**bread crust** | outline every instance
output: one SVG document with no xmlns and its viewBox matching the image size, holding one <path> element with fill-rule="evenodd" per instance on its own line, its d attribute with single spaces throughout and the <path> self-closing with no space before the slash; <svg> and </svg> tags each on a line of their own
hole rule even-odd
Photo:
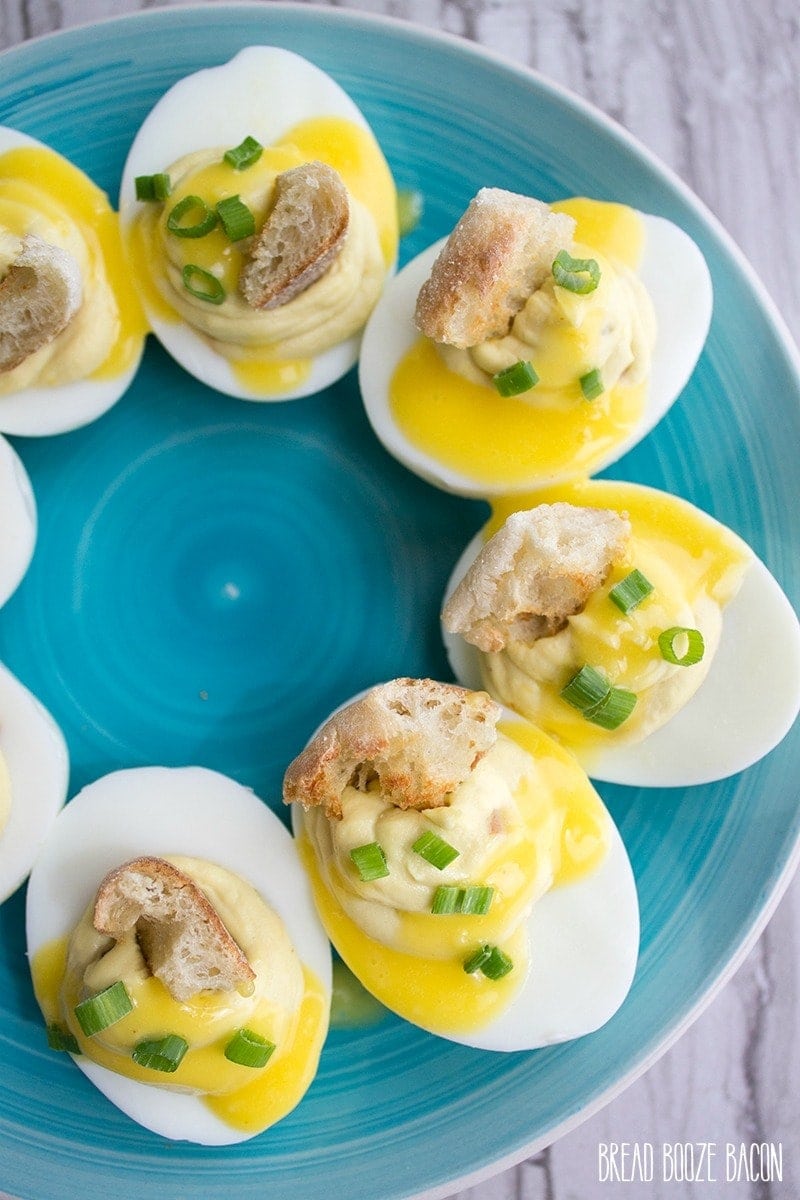
<svg viewBox="0 0 800 1200">
<path fill-rule="evenodd" d="M 514 317 L 549 274 L 557 251 L 572 247 L 575 222 L 569 215 L 556 213 L 539 200 L 495 188 L 480 189 L 451 234 L 435 262 L 429 278 L 420 290 L 414 318 L 421 333 L 439 343 L 465 349 L 507 334 Z"/>
<path fill-rule="evenodd" d="M 21 239 L 20 248 L 0 284 L 0 372 L 11 371 L 61 333 L 81 306 L 83 293 L 82 279 L 78 263 L 67 251 L 29 233 Z"/>
<path fill-rule="evenodd" d="M 109 871 L 101 882 L 94 902 L 93 925 L 99 932 L 118 939 L 133 929 L 148 967 L 165 985 L 176 1000 L 185 1000 L 203 990 L 249 990 L 256 977 L 244 954 L 223 923 L 212 904 L 190 877 L 167 860 L 152 856 L 141 856 Z"/>
<path fill-rule="evenodd" d="M 623 556 L 631 531 L 627 516 L 611 510 L 555 502 L 512 514 L 483 548 L 443 608 L 442 621 L 448 631 L 458 634 L 484 652 L 500 652 L 510 639 L 530 644 L 563 628 L 569 617 L 580 611 L 592 593 L 605 581 L 614 562 Z"/>
<path fill-rule="evenodd" d="M 315 160 L 278 174 L 275 181 L 272 207 L 259 233 L 252 243 L 247 260 L 240 274 L 239 289 L 247 304 L 252 308 L 267 310 L 283 305 L 308 287 L 325 273 L 341 249 L 348 229 L 350 211 L 347 191 L 337 172 L 323 162 Z"/>
<path fill-rule="evenodd" d="M 463 782 L 496 740 L 496 724 L 502 710 L 487 694 L 427 679 L 400 678 L 372 689 L 362 698 L 334 714 L 287 769 L 283 791 L 285 803 L 300 802 L 305 808 L 321 806 L 330 819 L 342 818 L 342 794 L 349 784 L 364 790 L 376 778 L 382 795 L 398 808 L 427 809 L 446 805 L 453 790 Z"/>
</svg>

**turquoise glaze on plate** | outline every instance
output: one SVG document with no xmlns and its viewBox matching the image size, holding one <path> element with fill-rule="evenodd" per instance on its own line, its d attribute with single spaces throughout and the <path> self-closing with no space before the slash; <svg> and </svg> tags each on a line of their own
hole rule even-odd
<svg viewBox="0 0 800 1200">
<path fill-rule="evenodd" d="M 32 568 L 0 618 L 0 657 L 48 707 L 65 730 L 73 761 L 72 791 L 110 769 L 149 763 L 197 763 L 229 773 L 277 802 L 283 767 L 330 708 L 365 685 L 397 673 L 444 675 L 437 605 L 452 564 L 483 518 L 484 506 L 438 493 L 401 468 L 377 444 L 362 413 L 353 372 L 326 395 L 285 405 L 255 406 L 213 394 L 185 375 L 151 342 L 135 385 L 118 406 L 92 426 L 61 437 L 15 442 L 37 491 L 41 529 Z M 596 1035 L 545 1051 L 504 1055 L 473 1051 L 427 1036 L 396 1019 L 331 1033 L 316 1082 L 297 1111 L 271 1131 L 237 1147 L 215 1150 L 162 1142 L 111 1108 L 65 1057 L 47 1050 L 24 956 L 22 894 L 0 907 L 0 1187 L 29 1200 L 75 1195 L 97 1200 L 121 1190 L 131 1199 L 176 1196 L 270 1200 L 393 1200 L 419 1193 L 446 1195 L 465 1177 L 522 1157 L 611 1097 L 675 1038 L 742 956 L 782 892 L 797 856 L 800 741 L 797 729 L 772 755 L 741 777 L 681 792 L 601 788 L 630 851 L 641 897 L 644 942 L 635 986 L 619 1014 Z M 401 186 L 421 188 L 427 200 L 423 225 L 402 245 L 404 261 L 447 231 L 479 185 L 501 185 L 552 199 L 576 191 L 627 202 L 680 223 L 703 248 L 713 275 L 717 305 L 707 348 L 684 396 L 654 433 L 615 467 L 613 475 L 673 490 L 714 514 L 750 542 L 796 603 L 800 557 L 784 516 L 798 494 L 799 382 L 791 351 L 762 293 L 730 244 L 690 195 L 617 128 L 541 79 L 455 40 L 337 10 L 228 5 L 148 12 L 24 45 L 0 59 L 0 123 L 19 127 L 70 157 L 115 197 L 128 143 L 153 103 L 178 78 L 257 41 L 285 46 L 313 59 L 349 91 L 371 121 Z M 762 396 L 770 396 L 771 418 L 763 421 Z"/>
</svg>

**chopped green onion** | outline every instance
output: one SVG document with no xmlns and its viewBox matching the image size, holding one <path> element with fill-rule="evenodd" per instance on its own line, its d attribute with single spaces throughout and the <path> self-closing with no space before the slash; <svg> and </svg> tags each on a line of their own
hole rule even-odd
<svg viewBox="0 0 800 1200">
<path fill-rule="evenodd" d="M 227 236 L 234 242 L 253 235 L 255 231 L 255 219 L 252 212 L 238 194 L 219 201 L 216 206 L 216 210 Z"/>
<path fill-rule="evenodd" d="M 187 195 L 174 206 L 167 218 L 167 229 L 176 236 L 184 238 L 199 238 L 205 236 L 213 230 L 217 223 L 217 215 L 202 198 L 196 195 Z M 196 210 L 198 214 L 194 224 L 181 224 L 182 219 Z"/>
<path fill-rule="evenodd" d="M 171 183 L 170 176 L 166 173 L 157 173 L 155 174 L 135 177 L 135 187 L 137 200 L 149 201 L 153 200 L 162 201 L 171 194 Z"/>
<path fill-rule="evenodd" d="M 243 170 L 255 164 L 261 156 L 264 147 L 252 136 L 247 136 L 239 145 L 226 151 L 223 157 L 225 162 L 237 170 Z"/>
<path fill-rule="evenodd" d="M 412 189 L 404 189 L 397 192 L 397 213 L 399 233 L 401 237 L 409 234 L 419 225 L 424 209 L 424 197 L 420 191 Z"/>
<path fill-rule="evenodd" d="M 57 1051 L 78 1054 L 81 1052 L 76 1038 L 69 1030 L 57 1024 L 51 1024 L 47 1026 L 47 1041 L 50 1048 Z"/>
<path fill-rule="evenodd" d="M 605 390 L 600 370 L 596 368 L 580 377 L 579 382 L 583 395 L 586 400 L 591 401 L 599 397 Z"/>
<path fill-rule="evenodd" d="M 674 665 L 687 666 L 693 665 L 702 660 L 705 648 L 702 633 L 697 629 L 682 627 L 673 627 L 664 631 L 659 635 L 658 644 L 663 658 L 668 662 Z M 686 638 L 686 649 L 683 655 L 678 655 L 675 649 L 675 643 L 680 638 Z"/>
<path fill-rule="evenodd" d="M 492 887 L 484 885 L 469 885 L 465 887 L 446 885 L 439 885 L 435 891 L 431 910 L 433 914 L 442 915 L 453 914 L 476 915 L 485 915 L 491 906 L 494 891 Z"/>
<path fill-rule="evenodd" d="M 560 694 L 565 701 L 582 712 L 595 706 L 603 701 L 611 690 L 611 686 L 607 679 L 596 669 L 588 665 L 584 665 L 569 681 Z"/>
<path fill-rule="evenodd" d="M 176 1071 L 188 1049 L 188 1044 L 184 1038 L 175 1034 L 169 1034 L 162 1038 L 145 1040 L 137 1044 L 132 1052 L 133 1061 L 143 1067 L 164 1073 L 172 1073 Z"/>
<path fill-rule="evenodd" d="M 491 957 L 492 948 L 486 944 L 480 947 L 463 962 L 464 972 L 472 974 L 483 967 Z"/>
<path fill-rule="evenodd" d="M 442 870 L 459 856 L 459 851 L 433 831 L 428 830 L 421 835 L 412 846 L 412 850 L 436 868 Z"/>
<path fill-rule="evenodd" d="M 631 714 L 637 703 L 637 697 L 635 693 L 616 687 L 611 687 L 606 697 L 596 705 L 583 711 L 583 715 L 585 719 L 607 730 L 613 730 L 619 727 Z"/>
<path fill-rule="evenodd" d="M 574 258 L 565 250 L 561 250 L 556 256 L 551 269 L 556 283 L 560 286 L 571 292 L 582 295 L 593 292 L 597 288 L 600 278 L 600 267 L 595 259 L 580 259 Z"/>
<path fill-rule="evenodd" d="M 494 374 L 492 378 L 495 386 L 500 395 L 507 397 L 519 395 L 534 387 L 539 378 L 532 365 L 529 361 L 518 361 L 518 362 Z"/>
<path fill-rule="evenodd" d="M 227 1045 L 224 1052 L 225 1056 L 228 1060 L 241 1065 L 254 1068 L 261 1068 L 265 1066 L 275 1049 L 275 1044 L 263 1037 L 246 1028 L 242 1028 L 235 1033 Z"/>
<path fill-rule="evenodd" d="M 634 569 L 609 592 L 609 599 L 625 614 L 630 612 L 653 592 L 653 586 L 640 570 Z"/>
<path fill-rule="evenodd" d="M 383 849 L 378 842 L 373 842 L 350 850 L 350 857 L 357 869 L 362 881 L 367 882 L 388 876 L 390 874 Z"/>
<path fill-rule="evenodd" d="M 95 1034 L 114 1024 L 132 1011 L 134 1006 L 123 981 L 119 980 L 99 993 L 79 1003 L 74 1011 L 83 1032 L 87 1037 Z"/>
<path fill-rule="evenodd" d="M 224 302 L 226 293 L 222 284 L 212 273 L 194 264 L 188 264 L 183 267 L 182 275 L 184 287 L 196 298 L 218 305 Z M 195 285 L 194 280 L 203 283 L 202 287 Z"/>
<path fill-rule="evenodd" d="M 497 947 L 491 947 L 489 959 L 481 967 L 483 974 L 488 978 L 492 980 L 498 980 L 508 974 L 513 968 L 513 960 Z"/>
</svg>

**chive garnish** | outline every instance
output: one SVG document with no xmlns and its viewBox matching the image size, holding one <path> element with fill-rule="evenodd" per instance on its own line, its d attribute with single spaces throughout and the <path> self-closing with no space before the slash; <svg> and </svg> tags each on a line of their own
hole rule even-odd
<svg viewBox="0 0 800 1200">
<path fill-rule="evenodd" d="M 424 197 L 420 191 L 413 189 L 402 189 L 397 192 L 397 213 L 399 233 L 401 237 L 410 234 L 419 225 L 424 209 Z"/>
<path fill-rule="evenodd" d="M 160 1039 L 148 1039 L 138 1043 L 132 1052 L 132 1058 L 138 1065 L 164 1073 L 172 1073 L 176 1071 L 188 1049 L 188 1044 L 184 1038 L 175 1034 L 170 1034 Z"/>
<path fill-rule="evenodd" d="M 583 395 L 586 400 L 591 401 L 599 397 L 605 390 L 600 370 L 597 367 L 580 377 L 579 382 Z"/>
<path fill-rule="evenodd" d="M 265 1066 L 275 1049 L 275 1044 L 258 1034 L 246 1028 L 242 1028 L 235 1033 L 227 1045 L 224 1052 L 225 1056 L 228 1060 L 241 1065 L 254 1068 L 261 1068 Z"/>
<path fill-rule="evenodd" d="M 556 283 L 566 290 L 581 295 L 593 292 L 598 286 L 600 279 L 600 267 L 595 259 L 580 259 L 574 258 L 565 250 L 561 250 L 556 256 L 552 266 L 552 272 Z"/>
<path fill-rule="evenodd" d="M 653 592 L 653 586 L 640 570 L 635 568 L 609 592 L 609 599 L 626 615 L 635 608 Z"/>
<path fill-rule="evenodd" d="M 255 164 L 261 156 L 264 147 L 252 136 L 247 136 L 239 145 L 226 151 L 223 157 L 225 162 L 236 170 L 243 170 Z"/>
<path fill-rule="evenodd" d="M 480 947 L 463 962 L 465 972 L 471 974 L 482 968 L 489 960 L 491 956 L 491 946 L 485 945 Z"/>
<path fill-rule="evenodd" d="M 469 915 L 485 915 L 490 909 L 495 889 L 485 885 L 470 885 L 463 887 L 448 885 L 439 885 L 435 891 L 431 909 L 432 913 L 438 915 L 460 914 Z"/>
<path fill-rule="evenodd" d="M 585 719 L 603 728 L 610 730 L 618 728 L 631 714 L 637 702 L 635 693 L 613 686 L 597 669 L 585 664 L 569 681 L 560 694 L 565 701 L 580 711 Z"/>
<path fill-rule="evenodd" d="M 492 376 L 493 382 L 499 394 L 505 397 L 520 395 L 534 387 L 539 378 L 532 365 L 529 361 L 520 361 L 498 372 Z"/>
<path fill-rule="evenodd" d="M 659 648 L 663 658 L 672 665 L 687 666 L 693 665 L 702 660 L 705 648 L 702 633 L 696 629 L 683 627 L 673 627 L 664 631 L 659 635 L 658 642 Z M 686 650 L 681 656 L 675 651 L 675 642 L 680 638 L 686 638 Z"/>
<path fill-rule="evenodd" d="M 99 993 L 79 1003 L 75 1008 L 75 1015 L 83 1032 L 87 1037 L 95 1034 L 114 1024 L 132 1011 L 134 1006 L 124 983 L 121 979 Z"/>
<path fill-rule="evenodd" d="M 211 272 L 194 264 L 187 264 L 183 267 L 182 276 L 184 288 L 197 298 L 218 305 L 224 302 L 226 293 L 222 284 Z"/>
<path fill-rule="evenodd" d="M 238 194 L 219 201 L 215 207 L 226 234 L 231 241 L 238 241 L 245 237 L 252 236 L 255 231 L 255 219 L 252 212 Z"/>
<path fill-rule="evenodd" d="M 613 730 L 619 727 L 631 714 L 637 703 L 637 698 L 636 694 L 625 689 L 611 686 L 607 695 L 600 703 L 583 712 L 585 719 L 607 730 Z"/>
<path fill-rule="evenodd" d="M 46 1029 L 48 1046 L 52 1049 L 61 1052 L 66 1052 L 77 1054 L 81 1052 L 76 1038 L 69 1030 L 58 1024 L 49 1024 Z"/>
<path fill-rule="evenodd" d="M 390 874 L 383 849 L 377 841 L 354 848 L 350 852 L 350 857 L 357 869 L 361 880 L 367 882 L 388 876 Z"/>
<path fill-rule="evenodd" d="M 187 195 L 176 204 L 169 213 L 167 220 L 167 229 L 176 236 L 184 238 L 199 238 L 205 236 L 213 230 L 217 223 L 217 215 L 202 198 L 196 195 Z M 181 223 L 185 217 L 194 212 L 198 215 L 193 223 L 185 224 Z"/>
<path fill-rule="evenodd" d="M 513 960 L 497 947 L 492 947 L 488 961 L 481 966 L 481 970 L 486 977 L 492 980 L 498 980 L 508 974 L 513 968 Z"/>
<path fill-rule="evenodd" d="M 135 177 L 135 188 L 137 200 L 148 201 L 163 201 L 171 194 L 171 183 L 170 176 L 166 173 L 158 173 L 154 174 Z"/>
<path fill-rule="evenodd" d="M 459 851 L 433 831 L 427 830 L 413 843 L 412 850 L 436 868 L 442 870 L 459 856 Z"/>
</svg>

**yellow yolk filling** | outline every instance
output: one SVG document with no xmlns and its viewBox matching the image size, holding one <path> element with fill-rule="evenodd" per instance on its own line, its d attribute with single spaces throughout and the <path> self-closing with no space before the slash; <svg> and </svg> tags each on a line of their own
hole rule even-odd
<svg viewBox="0 0 800 1200">
<path fill-rule="evenodd" d="M 463 1033 L 485 1027 L 504 1011 L 524 983 L 532 946 L 529 950 L 525 919 L 531 906 L 531 879 L 539 876 L 536 864 L 546 857 L 554 887 L 569 883 L 591 872 L 602 860 L 608 848 L 608 820 L 598 796 L 572 756 L 535 727 L 514 721 L 501 723 L 499 729 L 536 758 L 540 783 L 536 789 L 523 779 L 516 797 L 523 828 L 487 865 L 481 884 L 500 876 L 515 881 L 508 892 L 497 891 L 487 915 L 400 914 L 404 940 L 415 948 L 413 953 L 400 952 L 368 937 L 344 910 L 338 897 L 325 884 L 308 838 L 303 834 L 298 847 L 310 878 L 317 908 L 328 935 L 350 970 L 380 1002 L 403 1017 L 438 1033 Z M 482 944 L 497 944 L 515 963 L 510 974 L 496 981 L 464 971 L 464 960 Z M 448 949 L 448 957 L 441 957 L 443 943 Z"/>
<path fill-rule="evenodd" d="M 104 360 L 89 376 L 94 379 L 115 378 L 133 366 L 147 327 L 124 257 L 118 219 L 105 194 L 75 166 L 50 149 L 25 146 L 0 154 L 0 231 L 4 228 L 17 237 L 33 232 L 47 241 L 47 225 L 68 235 L 75 229 L 85 243 L 93 271 L 103 275 L 111 289 L 118 311 L 116 329 Z M 93 337 L 93 329 L 88 329 L 85 336 Z M 84 289 L 92 283 L 84 278 Z"/>
<path fill-rule="evenodd" d="M 11 810 L 12 801 L 10 780 L 6 764 L 2 752 L 0 752 L 0 837 L 7 824 Z"/>
<path fill-rule="evenodd" d="M 399 429 L 415 447 L 446 466 L 486 485 L 523 485 L 531 479 L 587 474 L 638 425 L 645 407 L 647 383 L 619 383 L 589 403 L 582 395 L 579 379 L 598 365 L 591 357 L 600 331 L 592 319 L 578 324 L 550 324 L 529 356 L 540 378 L 535 388 L 520 397 L 501 397 L 487 375 L 485 383 L 471 380 L 449 368 L 433 342 L 421 337 L 399 362 L 390 384 L 390 407 Z M 624 206 L 577 198 L 551 205 L 554 210 L 570 214 L 577 222 L 575 239 L 588 255 L 618 262 L 633 270 L 639 263 L 643 242 L 643 228 L 636 212 Z M 566 294 L 565 303 L 578 305 L 592 298 Z"/>
</svg>

